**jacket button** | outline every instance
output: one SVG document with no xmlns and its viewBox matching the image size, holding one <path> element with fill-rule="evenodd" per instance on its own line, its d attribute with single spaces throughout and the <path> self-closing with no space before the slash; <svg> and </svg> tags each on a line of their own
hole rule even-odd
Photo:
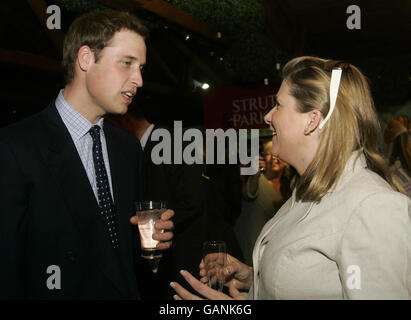
<svg viewBox="0 0 411 320">
<path fill-rule="evenodd" d="M 73 251 L 68 251 L 66 254 L 66 258 L 71 261 L 75 261 L 76 257 Z"/>
</svg>

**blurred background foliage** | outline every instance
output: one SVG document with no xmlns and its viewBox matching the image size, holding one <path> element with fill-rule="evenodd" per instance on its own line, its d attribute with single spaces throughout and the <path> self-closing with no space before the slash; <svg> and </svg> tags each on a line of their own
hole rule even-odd
<svg viewBox="0 0 411 320">
<path fill-rule="evenodd" d="M 259 1 L 253 0 L 205 0 L 197 1 L 175 0 L 168 0 L 169 3 L 191 14 L 197 19 L 206 23 L 213 29 L 227 39 L 228 45 L 222 49 L 222 54 L 217 56 L 222 59 L 222 63 L 228 74 L 232 75 L 234 79 L 238 79 L 241 83 L 262 83 L 264 78 L 274 79 L 278 79 L 278 72 L 275 67 L 280 53 L 279 49 L 266 31 L 270 29 L 266 25 L 265 12 Z M 106 8 L 95 0 L 58 0 L 55 2 L 69 11 L 76 13 L 82 13 L 95 10 L 100 10 Z M 164 27 L 162 21 L 157 22 L 150 19 L 144 22 L 151 30 Z M 210 51 L 215 50 L 210 43 Z"/>
<path fill-rule="evenodd" d="M 262 84 L 265 77 L 275 82 L 280 82 L 280 74 L 275 65 L 280 61 L 284 62 L 292 58 L 284 55 L 276 44 L 269 32 L 270 28 L 265 15 L 264 9 L 258 0 L 165 0 L 169 3 L 191 14 L 198 19 L 206 23 L 214 30 L 221 33 L 226 40 L 223 46 L 216 50 L 215 43 L 210 43 L 210 51 L 217 51 L 215 59 L 219 59 L 225 70 L 237 84 Z M 369 57 L 349 61 L 359 67 L 369 79 L 372 92 L 377 104 L 377 108 L 390 106 L 394 106 L 410 99 L 411 71 L 411 55 L 408 51 L 397 57 L 372 57 L 374 52 L 369 52 Z M 57 3 L 69 11 L 77 14 L 94 10 L 107 9 L 96 0 L 56 0 Z M 165 21 L 146 14 L 144 11 L 136 13 L 152 31 L 164 27 Z"/>
<path fill-rule="evenodd" d="M 172 0 L 168 1 L 175 6 L 188 12 L 200 20 L 209 24 L 212 28 L 226 37 L 231 44 L 224 55 L 224 65 L 230 72 L 234 72 L 241 81 L 249 83 L 258 82 L 265 78 L 278 78 L 278 73 L 275 67 L 281 52 L 268 33 L 269 28 L 266 26 L 266 22 L 264 10 L 259 1 L 253 0 L 208 0 L 196 1 Z"/>
</svg>

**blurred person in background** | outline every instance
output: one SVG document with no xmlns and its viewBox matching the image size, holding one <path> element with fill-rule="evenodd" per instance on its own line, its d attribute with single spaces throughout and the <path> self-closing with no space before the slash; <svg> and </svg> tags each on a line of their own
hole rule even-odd
<svg viewBox="0 0 411 320">
<path fill-rule="evenodd" d="M 247 264 L 252 264 L 252 253 L 255 241 L 266 222 L 273 217 L 278 210 L 291 195 L 291 190 L 290 185 L 292 168 L 282 160 L 276 157 L 271 154 L 272 145 L 272 141 L 268 141 L 263 144 L 263 151 L 259 161 L 260 171 L 256 174 L 252 176 L 244 176 L 242 209 L 241 214 L 235 225 L 235 231 L 244 256 L 244 262 Z"/>
<path fill-rule="evenodd" d="M 387 125 L 384 131 L 384 141 L 388 147 L 388 160 L 395 179 L 396 181 L 408 196 L 411 197 L 411 118 L 405 115 L 400 115 L 393 118 Z"/>
</svg>

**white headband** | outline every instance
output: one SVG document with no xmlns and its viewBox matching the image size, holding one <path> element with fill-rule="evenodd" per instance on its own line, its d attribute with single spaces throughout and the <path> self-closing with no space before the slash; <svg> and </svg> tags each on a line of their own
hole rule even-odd
<svg viewBox="0 0 411 320">
<path fill-rule="evenodd" d="M 329 111 L 327 115 L 321 122 L 318 129 L 322 129 L 331 116 L 334 110 L 338 93 L 339 89 L 340 81 L 342 73 L 342 69 L 340 68 L 334 68 L 332 71 L 330 85 L 330 106 Z"/>
</svg>

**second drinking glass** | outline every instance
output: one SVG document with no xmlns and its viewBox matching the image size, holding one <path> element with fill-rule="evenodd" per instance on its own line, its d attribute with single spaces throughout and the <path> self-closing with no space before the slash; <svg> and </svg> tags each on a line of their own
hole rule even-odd
<svg viewBox="0 0 411 320">
<path fill-rule="evenodd" d="M 226 243 L 223 241 L 208 241 L 203 243 L 203 258 L 206 272 L 208 280 L 208 285 L 212 288 L 221 292 L 223 288 L 225 282 L 225 278 L 223 270 L 226 265 Z"/>
</svg>

